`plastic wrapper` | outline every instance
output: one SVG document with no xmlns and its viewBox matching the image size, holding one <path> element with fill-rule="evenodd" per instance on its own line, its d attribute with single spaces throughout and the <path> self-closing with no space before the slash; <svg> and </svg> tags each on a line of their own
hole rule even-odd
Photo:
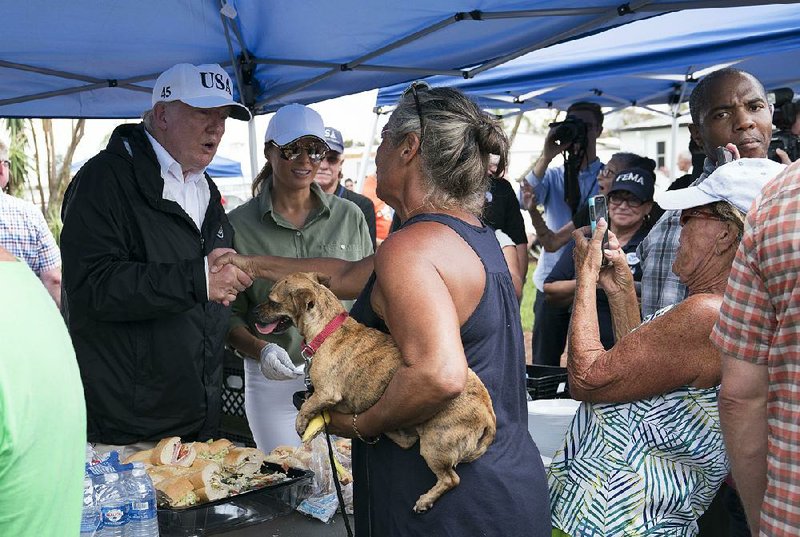
<svg viewBox="0 0 800 537">
<path fill-rule="evenodd" d="M 298 511 L 328 523 L 333 517 L 339 507 L 338 499 L 334 482 L 334 474 L 338 477 L 341 487 L 347 513 L 353 513 L 353 496 L 352 469 L 350 449 L 350 440 L 331 437 L 334 455 L 340 466 L 340 470 L 331 467 L 327 442 L 324 434 L 320 434 L 310 442 L 311 455 L 310 460 L 310 470 L 314 471 L 313 489 L 312 494 L 298 506 Z"/>
</svg>

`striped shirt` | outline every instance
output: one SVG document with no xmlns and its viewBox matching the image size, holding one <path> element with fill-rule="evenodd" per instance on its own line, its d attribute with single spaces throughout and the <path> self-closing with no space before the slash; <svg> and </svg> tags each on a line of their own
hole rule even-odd
<svg viewBox="0 0 800 537">
<path fill-rule="evenodd" d="M 41 211 L 31 203 L 6 194 L 0 191 L 0 245 L 16 257 L 22 259 L 39 278 L 43 273 L 61 266 L 60 252 L 53 236 Z"/>
<path fill-rule="evenodd" d="M 637 254 L 640 260 L 643 272 L 641 282 L 641 300 L 642 316 L 646 317 L 665 307 L 682 301 L 687 295 L 687 288 L 672 271 L 672 266 L 676 258 L 679 244 L 680 229 L 680 210 L 671 210 L 665 212 L 638 247 Z M 698 185 L 715 170 L 715 164 L 706 157 L 703 172 L 690 186 Z"/>
<path fill-rule="evenodd" d="M 712 342 L 727 356 L 768 367 L 769 389 L 767 412 L 769 431 L 767 462 L 768 485 L 761 510 L 760 534 L 771 537 L 800 535 L 800 329 L 800 195 L 800 163 L 796 162 L 783 173 L 766 185 L 747 217 L 744 235 L 734 261 L 719 320 L 712 333 Z"/>
</svg>

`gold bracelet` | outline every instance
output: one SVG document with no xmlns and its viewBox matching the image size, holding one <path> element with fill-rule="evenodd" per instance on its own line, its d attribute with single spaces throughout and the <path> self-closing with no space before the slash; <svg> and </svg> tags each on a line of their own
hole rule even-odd
<svg viewBox="0 0 800 537">
<path fill-rule="evenodd" d="M 367 444 L 372 445 L 376 444 L 380 437 L 378 436 L 371 441 L 364 438 L 360 433 L 357 427 L 356 423 L 358 415 L 357 413 L 354 413 L 352 419 L 352 427 L 355 434 L 358 439 Z"/>
</svg>

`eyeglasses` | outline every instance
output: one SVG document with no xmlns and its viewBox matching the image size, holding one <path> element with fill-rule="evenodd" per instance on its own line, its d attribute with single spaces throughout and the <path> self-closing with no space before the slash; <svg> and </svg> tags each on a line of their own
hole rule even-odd
<svg viewBox="0 0 800 537">
<path fill-rule="evenodd" d="M 682 210 L 680 218 L 680 225 L 685 226 L 688 221 L 692 218 L 698 218 L 702 219 L 722 221 L 726 221 L 727 220 L 717 215 L 705 210 L 695 208 L 691 208 Z"/>
<path fill-rule="evenodd" d="M 421 151 L 424 132 L 424 127 L 423 116 L 418 94 L 418 88 L 428 90 L 430 90 L 430 86 L 426 82 L 420 81 L 413 81 L 403 94 L 405 96 L 410 91 L 414 99 L 420 125 L 419 145 Z"/>
<path fill-rule="evenodd" d="M 618 176 L 618 172 L 607 166 L 605 166 L 605 167 L 601 169 L 598 175 L 601 175 L 605 177 L 616 177 L 617 174 Z"/>
<path fill-rule="evenodd" d="M 333 151 L 328 151 L 328 152 L 324 158 L 330 165 L 333 165 L 338 164 L 341 158 L 341 154 Z"/>
<path fill-rule="evenodd" d="M 296 142 L 282 146 L 279 145 L 273 141 L 269 142 L 278 149 L 281 158 L 288 161 L 293 161 L 300 157 L 304 150 L 311 161 L 316 164 L 324 158 L 328 148 L 325 144 L 316 142 L 302 143 Z"/>
<path fill-rule="evenodd" d="M 0 160 L 0 163 L 4 164 L 8 166 L 10 166 L 11 162 L 10 160 Z"/>
<path fill-rule="evenodd" d="M 608 202 L 610 206 L 621 206 L 625 201 L 630 208 L 637 208 L 641 206 L 644 202 L 640 199 L 634 195 L 623 194 L 619 194 L 615 192 L 608 195 Z"/>
</svg>

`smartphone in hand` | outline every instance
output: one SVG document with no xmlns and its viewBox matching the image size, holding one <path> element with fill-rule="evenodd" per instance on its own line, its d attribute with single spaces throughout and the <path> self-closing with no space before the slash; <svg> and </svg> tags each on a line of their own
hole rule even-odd
<svg viewBox="0 0 800 537">
<path fill-rule="evenodd" d="M 605 219 L 607 225 L 610 226 L 610 221 L 608 213 L 607 201 L 605 195 L 597 195 L 589 198 L 589 211 L 592 233 L 596 230 L 597 221 L 601 218 Z M 609 240 L 607 227 L 601 245 L 601 255 L 603 250 L 608 248 Z M 603 254 L 601 266 L 607 266 L 608 262 Z"/>
<path fill-rule="evenodd" d="M 725 147 L 720 146 L 715 149 L 716 155 L 716 166 L 718 167 L 733 161 L 734 159 L 733 153 Z"/>
</svg>

